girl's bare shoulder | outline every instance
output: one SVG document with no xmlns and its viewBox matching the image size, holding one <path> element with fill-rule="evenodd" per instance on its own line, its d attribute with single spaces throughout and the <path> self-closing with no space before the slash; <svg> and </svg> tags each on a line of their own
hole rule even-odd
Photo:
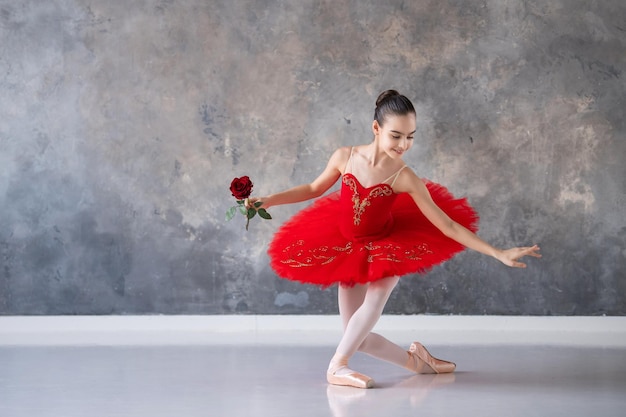
<svg viewBox="0 0 626 417">
<path fill-rule="evenodd" d="M 397 192 L 413 192 L 417 190 L 423 183 L 421 179 L 414 171 L 410 166 L 405 166 L 400 173 L 396 181 L 394 188 Z"/>
<path fill-rule="evenodd" d="M 342 166 L 347 162 L 350 156 L 352 147 L 341 147 L 337 149 L 336 149 L 332 155 L 330 159 L 330 161 L 333 165 Z"/>
<path fill-rule="evenodd" d="M 338 154 L 343 157 L 349 157 L 350 154 L 353 148 L 353 147 L 348 146 L 344 146 L 335 150 L 335 154 Z"/>
</svg>

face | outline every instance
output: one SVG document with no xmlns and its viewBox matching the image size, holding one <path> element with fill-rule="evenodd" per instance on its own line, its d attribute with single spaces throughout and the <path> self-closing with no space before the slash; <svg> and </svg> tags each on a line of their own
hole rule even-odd
<svg viewBox="0 0 626 417">
<path fill-rule="evenodd" d="M 410 113 L 406 115 L 395 115 L 386 117 L 382 126 L 375 120 L 373 123 L 373 132 L 380 146 L 392 159 L 401 158 L 404 153 L 410 149 L 413 143 L 413 139 L 416 128 L 416 119 L 415 115 Z"/>
</svg>

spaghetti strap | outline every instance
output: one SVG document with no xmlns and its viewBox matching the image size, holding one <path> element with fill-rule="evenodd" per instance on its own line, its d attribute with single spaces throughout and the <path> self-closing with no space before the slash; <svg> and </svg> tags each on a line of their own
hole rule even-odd
<svg viewBox="0 0 626 417">
<path fill-rule="evenodd" d="M 352 172 L 352 166 L 353 168 L 352 161 L 353 151 L 354 147 L 351 147 L 350 154 L 348 161 L 346 163 L 344 170 L 344 174 L 350 172 Z M 348 171 L 348 164 L 350 164 L 350 171 Z"/>
<path fill-rule="evenodd" d="M 397 171 L 385 180 L 385 181 L 382 182 L 385 183 L 392 179 L 393 177 L 393 180 L 390 185 L 392 188 L 395 183 L 399 175 L 403 169 L 407 167 L 407 165 L 404 165 Z"/>
</svg>

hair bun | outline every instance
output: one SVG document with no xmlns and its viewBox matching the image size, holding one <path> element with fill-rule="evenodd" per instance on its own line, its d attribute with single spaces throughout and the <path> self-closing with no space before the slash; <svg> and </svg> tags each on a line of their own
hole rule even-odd
<svg viewBox="0 0 626 417">
<path fill-rule="evenodd" d="M 415 115 L 415 110 L 413 105 L 409 99 L 395 90 L 390 89 L 385 91 L 380 94 L 376 102 L 376 108 L 374 112 L 374 119 L 378 122 L 380 126 L 383 126 L 386 118 L 391 115 L 405 115 L 410 113 Z"/>
<path fill-rule="evenodd" d="M 378 97 L 376 101 L 376 107 L 378 107 L 384 102 L 388 100 L 389 98 L 400 95 L 401 94 L 397 91 L 392 89 L 384 91 L 378 96 Z"/>
</svg>

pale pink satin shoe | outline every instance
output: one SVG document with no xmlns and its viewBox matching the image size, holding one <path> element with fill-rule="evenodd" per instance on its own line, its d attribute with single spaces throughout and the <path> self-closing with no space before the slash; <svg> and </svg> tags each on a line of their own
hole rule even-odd
<svg viewBox="0 0 626 417">
<path fill-rule="evenodd" d="M 457 365 L 452 362 L 446 361 L 433 357 L 422 344 L 418 342 L 414 342 L 410 347 L 409 351 L 407 352 L 409 356 L 407 363 L 405 367 L 414 372 L 421 374 L 438 374 L 455 372 L 454 371 Z"/>
<path fill-rule="evenodd" d="M 347 367 L 347 360 L 342 360 L 331 364 L 327 372 L 327 382 L 333 385 L 348 386 L 365 389 L 371 388 L 375 385 L 373 379 L 363 374 L 353 371 Z M 337 374 L 338 371 L 348 369 L 346 373 Z"/>
</svg>

